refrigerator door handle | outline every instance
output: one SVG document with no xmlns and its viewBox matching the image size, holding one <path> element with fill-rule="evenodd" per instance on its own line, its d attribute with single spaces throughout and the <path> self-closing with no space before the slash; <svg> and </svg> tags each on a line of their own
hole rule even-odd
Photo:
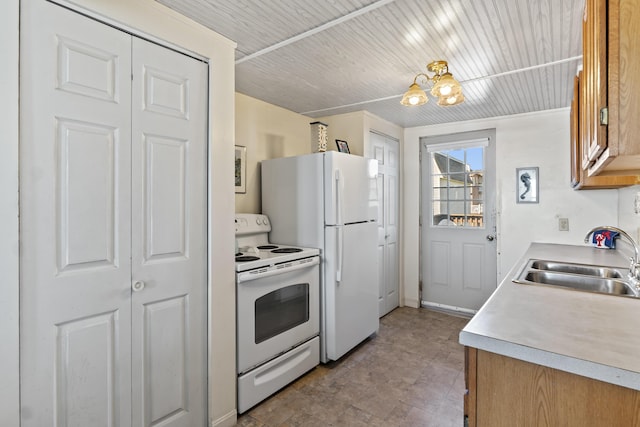
<svg viewBox="0 0 640 427">
<path fill-rule="evenodd" d="M 336 253 L 337 259 L 336 278 L 336 282 L 339 283 L 341 282 L 341 276 L 343 261 L 343 248 L 344 242 L 343 227 L 337 227 L 337 249 Z"/>
<path fill-rule="evenodd" d="M 342 179 L 341 172 L 338 168 L 335 172 L 336 197 L 336 225 L 343 225 L 342 211 L 343 207 L 342 192 Z"/>
</svg>

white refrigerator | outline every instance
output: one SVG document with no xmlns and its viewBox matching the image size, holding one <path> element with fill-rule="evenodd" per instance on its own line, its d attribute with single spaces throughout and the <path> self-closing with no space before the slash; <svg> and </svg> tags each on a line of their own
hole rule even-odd
<svg viewBox="0 0 640 427">
<path fill-rule="evenodd" d="M 319 248 L 321 252 L 321 362 L 338 359 L 365 339 L 378 331 L 379 325 L 378 299 L 377 212 L 377 161 L 353 155 L 331 151 L 300 156 L 273 159 L 261 162 L 262 187 L 262 212 L 270 218 L 272 228 L 269 241 L 277 243 Z"/>
</svg>

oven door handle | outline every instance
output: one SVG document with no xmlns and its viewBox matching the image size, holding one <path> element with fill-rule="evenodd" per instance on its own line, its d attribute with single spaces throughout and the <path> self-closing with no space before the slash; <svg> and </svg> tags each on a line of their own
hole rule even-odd
<svg viewBox="0 0 640 427">
<path fill-rule="evenodd" d="M 319 256 L 315 256 L 304 262 L 289 266 L 286 270 L 275 268 L 264 271 L 263 269 L 258 269 L 250 271 L 239 273 L 237 277 L 237 282 L 242 283 L 258 279 L 291 272 L 311 267 L 319 264 Z"/>
</svg>

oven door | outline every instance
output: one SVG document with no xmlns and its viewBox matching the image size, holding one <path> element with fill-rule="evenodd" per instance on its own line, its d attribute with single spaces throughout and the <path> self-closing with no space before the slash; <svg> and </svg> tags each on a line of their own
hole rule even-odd
<svg viewBox="0 0 640 427">
<path fill-rule="evenodd" d="M 237 287 L 237 317 L 238 373 L 243 373 L 271 359 L 305 341 L 319 334 L 319 257 L 312 257 L 292 264 L 279 270 L 253 273 L 248 272 L 238 274 Z"/>
</svg>

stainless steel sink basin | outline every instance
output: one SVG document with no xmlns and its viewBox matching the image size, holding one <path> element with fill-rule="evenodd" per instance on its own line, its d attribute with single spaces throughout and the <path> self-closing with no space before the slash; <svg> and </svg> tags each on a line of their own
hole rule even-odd
<svg viewBox="0 0 640 427">
<path fill-rule="evenodd" d="M 569 263 L 563 263 L 551 261 L 534 260 L 530 263 L 532 269 L 569 273 L 583 275 L 607 278 L 623 278 L 627 271 L 627 270 L 608 267 L 579 264 Z"/>
<path fill-rule="evenodd" d="M 628 269 L 603 266 L 599 266 L 532 259 L 527 261 L 516 277 L 513 278 L 513 282 L 528 285 L 541 285 L 558 287 L 582 291 L 632 297 L 640 297 L 640 292 L 627 280 L 628 274 Z"/>
<path fill-rule="evenodd" d="M 550 271 L 528 271 L 525 277 L 525 281 L 544 284 L 571 288 L 584 291 L 604 293 L 618 295 L 635 295 L 629 286 L 624 282 L 620 280 L 581 275 L 576 275 L 552 272 Z"/>
</svg>

